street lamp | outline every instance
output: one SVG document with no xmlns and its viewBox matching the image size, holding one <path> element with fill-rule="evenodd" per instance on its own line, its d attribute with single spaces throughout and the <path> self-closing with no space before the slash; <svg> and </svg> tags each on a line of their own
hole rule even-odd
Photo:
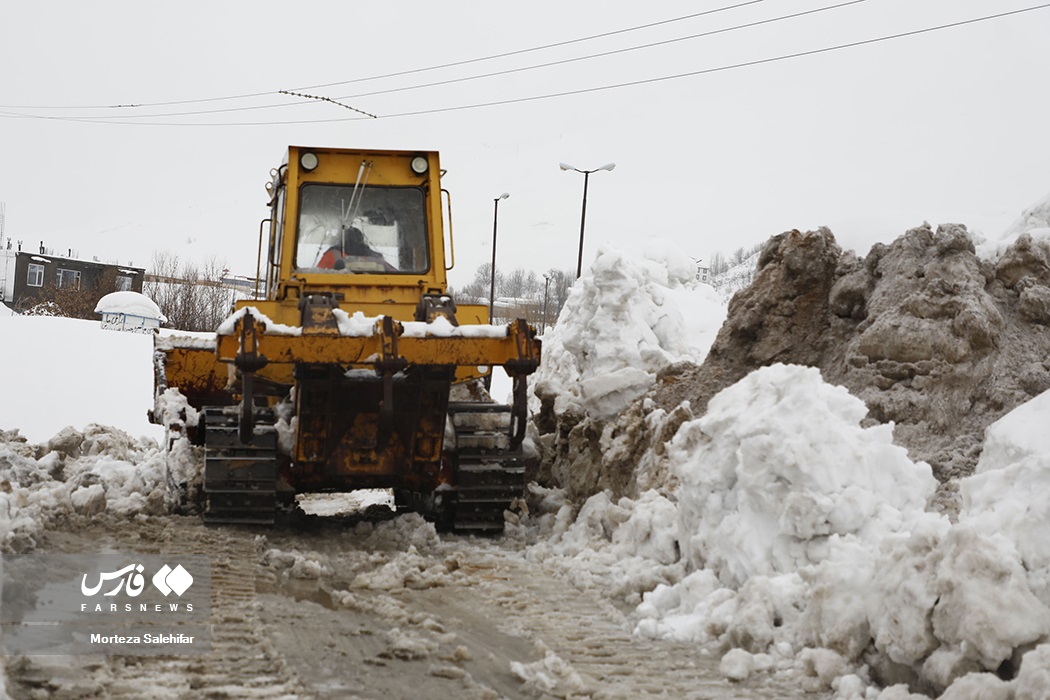
<svg viewBox="0 0 1050 700">
<path fill-rule="evenodd" d="M 563 162 L 559 164 L 560 169 L 564 171 L 571 170 L 584 174 L 585 178 L 583 196 L 580 233 L 580 239 L 578 259 L 578 264 L 576 278 L 580 278 L 582 271 L 582 264 L 584 233 L 586 210 L 588 181 L 590 174 L 599 171 L 612 171 L 615 167 L 615 163 L 609 163 L 598 168 L 590 170 L 581 170 Z"/>
<path fill-rule="evenodd" d="M 543 276 L 545 280 L 545 291 L 542 316 L 542 325 L 541 336 L 545 333 L 547 322 L 547 310 L 549 287 L 551 280 L 551 274 L 546 272 Z"/>
<path fill-rule="evenodd" d="M 511 195 L 505 192 L 498 197 L 494 199 L 494 215 L 493 232 L 492 255 L 491 271 L 490 298 L 489 308 L 490 324 L 494 324 L 494 292 L 496 264 L 496 247 L 497 233 L 498 211 L 498 205 L 500 201 L 506 199 Z"/>
</svg>

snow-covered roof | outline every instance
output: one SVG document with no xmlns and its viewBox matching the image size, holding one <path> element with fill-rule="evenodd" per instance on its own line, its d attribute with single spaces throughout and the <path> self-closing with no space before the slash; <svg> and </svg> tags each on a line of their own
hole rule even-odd
<svg viewBox="0 0 1050 700">
<path fill-rule="evenodd" d="M 157 304 L 141 293 L 130 291 L 118 291 L 106 295 L 100 299 L 95 309 L 95 313 L 120 313 L 158 319 L 162 322 L 166 321 Z"/>
</svg>

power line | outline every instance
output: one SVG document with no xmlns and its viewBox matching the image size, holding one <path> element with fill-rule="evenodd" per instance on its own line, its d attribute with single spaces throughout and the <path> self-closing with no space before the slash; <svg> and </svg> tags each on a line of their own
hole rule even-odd
<svg viewBox="0 0 1050 700">
<path fill-rule="evenodd" d="M 589 88 L 585 88 L 549 94 L 451 107 L 381 115 L 386 118 L 424 115 L 535 101 L 637 86 L 714 73 L 826 53 L 834 51 L 879 43 L 977 23 L 1043 9 L 1050 8 L 1050 2 L 1035 6 L 900 33 L 768 58 L 742 62 L 707 69 Z"/>
<path fill-rule="evenodd" d="M 500 76 L 537 69 L 563 65 L 580 61 L 606 57 L 675 43 L 773 23 L 866 2 L 868 0 L 847 0 L 846 2 L 733 26 L 680 37 L 593 54 L 528 66 L 434 82 L 342 96 L 337 99 L 353 99 L 470 81 L 480 79 Z"/>
<path fill-rule="evenodd" d="M 868 0 L 849 0 L 841 3 L 709 31 L 680 37 L 593 54 L 528 66 L 428 83 L 394 88 L 332 98 L 308 96 L 312 99 L 332 102 L 336 99 L 343 100 L 401 92 L 430 87 L 440 86 L 517 73 L 641 50 L 711 36 L 773 23 L 866 2 Z M 213 114 L 276 108 L 301 104 L 303 103 L 285 103 L 182 112 L 175 112 L 156 114 L 113 115 L 104 117 L 85 116 L 81 118 L 88 121 L 107 119 L 133 120 L 183 116 L 198 116 L 204 114 Z M 280 89 L 280 94 L 304 96 L 300 93 Z"/>
<path fill-rule="evenodd" d="M 727 71 L 747 67 L 761 65 L 904 38 L 1050 8 L 1050 2 L 1039 5 L 900 33 L 777 56 L 693 71 L 620 83 L 531 96 L 448 107 L 379 115 L 378 118 L 390 118 L 426 115 L 522 103 L 631 87 Z M 182 126 L 203 127 L 226 126 L 255 126 L 315 124 L 365 120 L 370 117 L 357 117 L 259 122 L 192 124 L 173 122 L 130 122 L 29 115 L 17 115 L 23 118 L 49 119 L 99 124 L 158 126 Z"/>
<path fill-rule="evenodd" d="M 556 48 L 687 20 L 765 2 L 767 0 L 746 0 L 746 1 L 701 12 L 578 38 L 497 54 L 431 66 L 330 83 L 297 87 L 295 90 L 302 91 L 377 80 L 450 68 Z M 0 105 L 0 109 L 110 109 L 172 106 L 272 96 L 276 91 L 267 91 L 228 96 L 159 102 L 109 105 L 50 106 Z M 285 105 L 267 105 L 266 107 Z M 253 107 L 239 109 L 254 109 Z"/>
<path fill-rule="evenodd" d="M 527 53 L 565 46 L 654 27 L 717 13 L 760 3 L 766 0 L 748 0 L 748 1 L 679 17 L 650 23 L 619 30 L 610 31 L 576 39 L 557 42 L 527 49 L 512 51 L 480 58 L 470 59 L 419 69 L 409 70 L 350 80 L 311 86 L 300 89 L 316 89 L 389 78 L 465 65 L 519 55 Z"/>
</svg>

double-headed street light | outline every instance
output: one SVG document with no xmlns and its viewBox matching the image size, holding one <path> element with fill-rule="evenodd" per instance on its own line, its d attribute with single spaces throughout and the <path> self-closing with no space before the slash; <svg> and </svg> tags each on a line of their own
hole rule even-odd
<svg viewBox="0 0 1050 700">
<path fill-rule="evenodd" d="M 492 254 L 491 273 L 490 296 L 489 310 L 490 324 L 494 324 L 494 293 L 496 265 L 496 248 L 497 234 L 498 212 L 498 205 L 500 201 L 506 199 L 511 195 L 505 192 L 498 197 L 494 199 L 494 216 L 493 231 Z"/>
<path fill-rule="evenodd" d="M 582 271 L 582 265 L 584 234 L 586 211 L 588 182 L 590 174 L 599 171 L 612 171 L 615 167 L 615 163 L 609 163 L 598 168 L 590 170 L 582 170 L 563 162 L 559 164 L 560 169 L 564 171 L 571 170 L 582 173 L 585 177 L 583 195 L 583 199 L 581 219 L 579 251 L 576 278 L 580 278 Z"/>
</svg>

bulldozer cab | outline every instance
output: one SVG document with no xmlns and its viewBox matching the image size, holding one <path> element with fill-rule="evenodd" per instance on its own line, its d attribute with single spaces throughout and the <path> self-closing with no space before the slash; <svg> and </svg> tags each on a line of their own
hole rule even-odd
<svg viewBox="0 0 1050 700">
<path fill-rule="evenodd" d="M 438 154 L 433 152 L 357 151 L 295 147 L 289 147 L 287 162 L 275 171 L 269 187 L 272 195 L 271 242 L 266 268 L 268 299 L 280 299 L 320 290 L 346 294 L 346 287 L 364 288 L 372 286 L 421 288 L 428 293 L 443 292 L 446 286 L 443 223 L 441 210 Z M 398 299 L 383 299 L 387 304 Z"/>
</svg>

